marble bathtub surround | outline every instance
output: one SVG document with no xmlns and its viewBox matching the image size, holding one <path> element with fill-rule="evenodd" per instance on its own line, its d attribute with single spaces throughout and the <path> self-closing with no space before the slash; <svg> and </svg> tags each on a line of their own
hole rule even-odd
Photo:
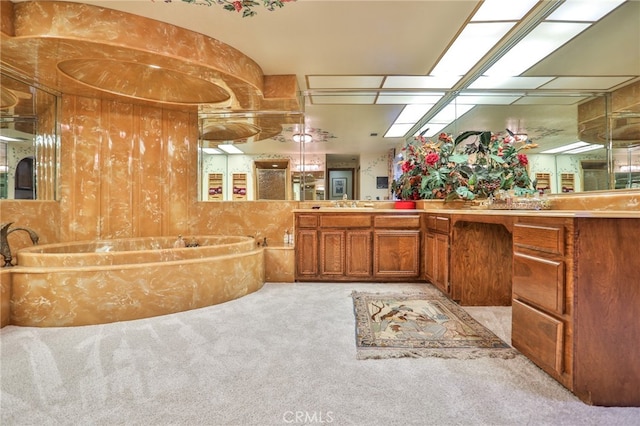
<svg viewBox="0 0 640 426">
<path fill-rule="evenodd" d="M 194 236 L 203 244 L 198 247 L 171 248 L 174 237 L 120 239 L 104 242 L 82 242 L 50 245 L 24 250 L 19 253 L 19 266 L 11 269 L 11 324 L 23 326 L 52 327 L 86 325 L 138 319 L 195 309 L 232 300 L 261 289 L 265 281 L 263 250 L 256 247 L 251 237 L 237 237 Z M 101 250 L 108 242 L 112 250 Z M 152 250 L 154 243 L 164 248 Z"/>
</svg>

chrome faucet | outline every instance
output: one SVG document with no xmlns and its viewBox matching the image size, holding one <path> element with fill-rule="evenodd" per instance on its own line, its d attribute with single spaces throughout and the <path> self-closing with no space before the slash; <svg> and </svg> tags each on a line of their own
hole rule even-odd
<svg viewBox="0 0 640 426">
<path fill-rule="evenodd" d="M 39 237 L 36 232 L 28 228 L 22 227 L 16 227 L 9 229 L 13 222 L 11 222 L 0 225 L 0 253 L 4 259 L 4 263 L 3 267 L 9 267 L 13 266 L 12 261 L 12 256 L 11 251 L 8 240 L 8 235 L 15 231 L 24 231 L 28 233 L 33 244 L 38 245 Z"/>
</svg>

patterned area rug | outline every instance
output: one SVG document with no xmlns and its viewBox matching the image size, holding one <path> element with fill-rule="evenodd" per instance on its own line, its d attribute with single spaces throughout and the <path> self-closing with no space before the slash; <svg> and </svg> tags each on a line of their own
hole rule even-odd
<svg viewBox="0 0 640 426">
<path fill-rule="evenodd" d="M 410 294 L 385 294 L 353 292 L 352 295 L 356 320 L 357 359 L 375 359 L 409 357 L 435 357 L 465 359 L 485 357 L 513 358 L 518 352 L 475 320 L 464 310 L 439 292 Z"/>
</svg>

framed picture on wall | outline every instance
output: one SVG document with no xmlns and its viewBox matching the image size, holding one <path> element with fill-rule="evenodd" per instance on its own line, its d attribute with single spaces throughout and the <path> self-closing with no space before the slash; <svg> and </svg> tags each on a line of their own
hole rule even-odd
<svg viewBox="0 0 640 426">
<path fill-rule="evenodd" d="M 342 177 L 340 178 L 332 178 L 331 183 L 331 197 L 334 198 L 340 198 L 345 194 L 346 188 L 347 179 Z"/>
<path fill-rule="evenodd" d="M 387 176 L 383 176 L 383 177 L 378 176 L 377 178 L 376 176 L 376 188 L 379 189 L 388 189 L 388 178 Z"/>
</svg>

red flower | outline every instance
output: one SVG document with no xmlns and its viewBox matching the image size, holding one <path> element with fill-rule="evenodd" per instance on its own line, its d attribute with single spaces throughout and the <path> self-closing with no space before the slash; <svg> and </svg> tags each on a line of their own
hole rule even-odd
<svg viewBox="0 0 640 426">
<path fill-rule="evenodd" d="M 438 139 L 439 141 L 446 142 L 452 142 L 452 137 L 449 135 L 443 132 L 439 134 Z"/>
<path fill-rule="evenodd" d="M 234 7 L 237 12 L 238 12 L 243 8 L 242 3 L 242 1 L 234 1 L 233 4 Z"/>
<path fill-rule="evenodd" d="M 433 167 L 438 162 L 440 158 L 438 153 L 432 152 L 427 155 L 425 160 L 427 165 L 431 167 Z"/>
<path fill-rule="evenodd" d="M 401 165 L 402 172 L 405 173 L 409 172 L 410 171 L 414 168 L 409 161 L 404 161 Z"/>
<path fill-rule="evenodd" d="M 518 157 L 518 161 L 524 166 L 528 165 L 528 159 L 526 155 L 527 154 L 518 154 L 517 157 Z"/>
</svg>

